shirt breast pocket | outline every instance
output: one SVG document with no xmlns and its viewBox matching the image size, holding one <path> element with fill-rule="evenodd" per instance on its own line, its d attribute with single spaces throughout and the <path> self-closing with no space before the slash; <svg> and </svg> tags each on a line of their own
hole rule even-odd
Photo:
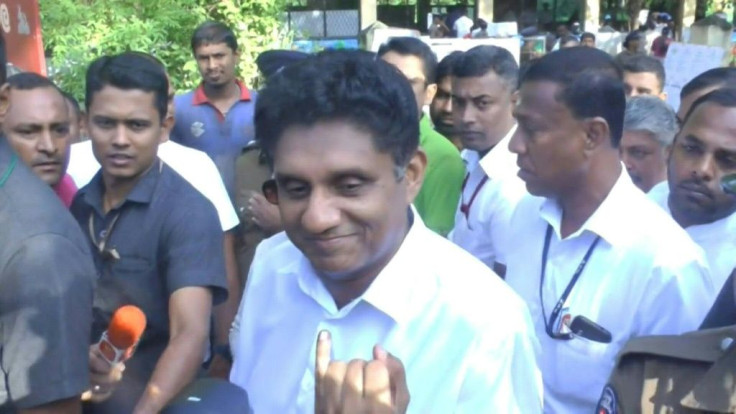
<svg viewBox="0 0 736 414">
<path fill-rule="evenodd" d="M 95 302 L 96 306 L 112 311 L 124 305 L 133 304 L 145 309 L 150 304 L 155 302 L 160 286 L 155 265 L 149 260 L 137 257 L 123 257 L 113 261 L 107 266 L 103 275 L 98 281 L 95 296 Z"/>
</svg>

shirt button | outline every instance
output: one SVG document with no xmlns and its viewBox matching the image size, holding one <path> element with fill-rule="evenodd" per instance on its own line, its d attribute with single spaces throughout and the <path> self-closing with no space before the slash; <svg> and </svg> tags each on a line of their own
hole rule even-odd
<svg viewBox="0 0 736 414">
<path fill-rule="evenodd" d="M 720 346 L 722 351 L 725 351 L 730 348 L 733 342 L 733 339 L 729 337 L 722 339 Z"/>
</svg>

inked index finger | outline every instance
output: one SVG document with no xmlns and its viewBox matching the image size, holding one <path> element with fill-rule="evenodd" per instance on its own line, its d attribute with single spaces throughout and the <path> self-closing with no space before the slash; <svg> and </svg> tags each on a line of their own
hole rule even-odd
<svg viewBox="0 0 736 414">
<path fill-rule="evenodd" d="M 318 387 L 326 375 L 331 359 L 331 336 L 328 330 L 323 330 L 319 332 L 316 347 L 315 370 L 315 377 Z"/>
</svg>

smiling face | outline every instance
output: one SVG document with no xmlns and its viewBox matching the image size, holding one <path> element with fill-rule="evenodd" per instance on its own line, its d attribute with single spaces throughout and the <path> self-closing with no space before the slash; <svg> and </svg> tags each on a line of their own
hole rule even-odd
<svg viewBox="0 0 736 414">
<path fill-rule="evenodd" d="M 647 192 L 657 184 L 667 179 L 667 148 L 662 146 L 656 139 L 652 133 L 647 131 L 642 131 L 633 130 L 629 131 L 624 131 L 621 142 L 619 147 L 622 160 L 634 184 L 645 192 Z"/>
<path fill-rule="evenodd" d="M 736 199 L 724 193 L 719 182 L 726 175 L 736 173 L 736 108 L 729 108 L 706 102 L 698 106 L 690 116 L 675 140 L 668 165 L 668 178 L 670 190 L 669 205 L 674 218 L 682 227 L 713 222 L 729 215 L 736 211 Z"/>
<path fill-rule="evenodd" d="M 278 188 L 279 208 L 285 230 L 291 240 L 309 260 L 329 289 L 333 286 L 369 283 L 388 262 L 399 247 L 408 229 L 407 209 L 419 190 L 423 176 L 425 159 L 420 151 L 413 156 L 402 179 L 395 176 L 395 164 L 390 153 L 377 151 L 371 134 L 347 122 L 337 121 L 319 122 L 311 126 L 296 125 L 289 128 L 281 135 L 274 152 L 274 173 Z"/>
<path fill-rule="evenodd" d="M 23 162 L 31 168 L 38 177 L 51 186 L 57 185 L 66 171 L 71 134 L 69 113 L 64 97 L 54 87 L 40 87 L 30 90 L 24 90 L 12 89 L 10 93 L 10 104 L 2 126 L 5 134 L 12 148 L 16 151 Z"/>
<path fill-rule="evenodd" d="M 238 60 L 238 53 L 234 51 L 225 43 L 216 43 L 212 44 L 204 44 L 197 47 L 194 54 L 200 74 L 205 84 L 216 87 L 227 85 L 235 79 L 235 72 Z"/>
</svg>

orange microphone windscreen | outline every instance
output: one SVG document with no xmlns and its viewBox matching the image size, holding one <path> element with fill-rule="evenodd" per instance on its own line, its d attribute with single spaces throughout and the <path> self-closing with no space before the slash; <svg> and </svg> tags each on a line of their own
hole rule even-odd
<svg viewBox="0 0 736 414">
<path fill-rule="evenodd" d="M 126 349 L 132 347 L 138 342 L 144 331 L 146 326 L 146 316 L 138 307 L 131 305 L 127 305 L 116 310 L 110 323 L 107 332 L 109 342 L 118 349 Z"/>
</svg>

